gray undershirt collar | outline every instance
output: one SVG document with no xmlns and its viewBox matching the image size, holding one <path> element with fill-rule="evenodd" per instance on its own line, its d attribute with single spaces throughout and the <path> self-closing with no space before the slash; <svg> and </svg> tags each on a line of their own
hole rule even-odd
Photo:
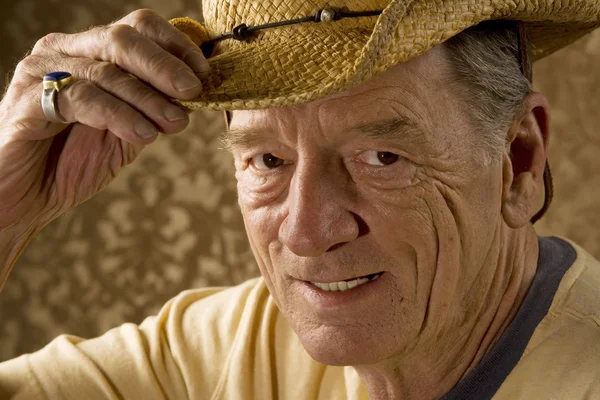
<svg viewBox="0 0 600 400">
<path fill-rule="evenodd" d="M 522 304 L 515 317 L 499 340 L 483 358 L 478 365 L 449 392 L 439 400 L 484 400 L 491 399 L 518 362 L 538 325 L 547 314 L 559 285 L 564 275 L 576 259 L 575 249 L 567 242 L 555 237 L 538 237 L 539 243 L 539 257 L 536 274 L 529 290 Z"/>
</svg>

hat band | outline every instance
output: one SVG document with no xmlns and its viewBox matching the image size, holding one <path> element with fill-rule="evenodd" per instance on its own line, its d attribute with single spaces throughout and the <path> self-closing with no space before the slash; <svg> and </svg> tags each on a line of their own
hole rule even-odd
<svg viewBox="0 0 600 400">
<path fill-rule="evenodd" d="M 215 37 L 201 43 L 201 49 L 207 58 L 211 53 L 216 42 L 228 39 L 234 39 L 240 41 L 244 41 L 250 39 L 255 32 L 266 29 L 308 22 L 328 22 L 335 21 L 347 18 L 352 18 L 374 16 L 379 16 L 384 10 L 362 11 L 350 11 L 346 8 L 330 8 L 326 9 L 321 9 L 317 11 L 312 15 L 295 19 L 276 22 L 248 27 L 245 23 L 235 26 L 231 32 L 227 32 Z"/>
</svg>

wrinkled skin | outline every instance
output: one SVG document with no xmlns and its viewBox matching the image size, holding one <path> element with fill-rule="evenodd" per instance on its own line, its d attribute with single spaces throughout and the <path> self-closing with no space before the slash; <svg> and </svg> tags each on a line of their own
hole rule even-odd
<svg viewBox="0 0 600 400">
<path fill-rule="evenodd" d="M 250 243 L 272 296 L 309 354 L 316 360 L 326 364 L 355 366 L 372 399 L 435 398 L 449 391 L 481 358 L 511 321 L 534 276 L 538 255 L 537 237 L 529 221 L 535 211 L 543 188 L 542 179 L 548 135 L 548 105 L 543 95 L 529 94 L 507 135 L 508 149 L 492 162 L 484 163 L 477 135 L 464 106 L 448 84 L 450 72 L 443 47 L 437 47 L 412 61 L 394 68 L 349 91 L 306 104 L 276 109 L 234 111 L 231 127 L 231 142 L 237 172 L 239 199 Z M 334 282 L 383 271 L 377 291 L 354 301 L 328 306 L 309 290 L 307 281 Z M 382 137 L 360 133 L 353 126 L 400 117 L 407 123 L 396 134 Z M 276 156 L 275 163 L 265 163 L 262 153 Z"/>
</svg>

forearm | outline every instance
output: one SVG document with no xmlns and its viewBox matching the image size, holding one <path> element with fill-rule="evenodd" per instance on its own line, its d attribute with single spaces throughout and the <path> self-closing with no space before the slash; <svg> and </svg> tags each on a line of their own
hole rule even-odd
<svg viewBox="0 0 600 400">
<path fill-rule="evenodd" d="M 0 293 L 4 285 L 7 280 L 12 268 L 24 250 L 33 239 L 35 235 L 36 231 L 34 227 L 30 225 L 15 225 L 0 230 Z"/>
</svg>

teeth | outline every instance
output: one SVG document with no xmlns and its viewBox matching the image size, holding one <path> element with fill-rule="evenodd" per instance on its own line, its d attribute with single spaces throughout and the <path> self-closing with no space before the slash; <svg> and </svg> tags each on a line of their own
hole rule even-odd
<svg viewBox="0 0 600 400">
<path fill-rule="evenodd" d="M 374 276 L 370 279 L 365 277 L 352 280 L 348 281 L 342 281 L 329 283 L 310 282 L 314 285 L 325 291 L 345 291 L 356 287 L 370 281 L 377 279 L 381 274 L 381 273 Z"/>
</svg>

